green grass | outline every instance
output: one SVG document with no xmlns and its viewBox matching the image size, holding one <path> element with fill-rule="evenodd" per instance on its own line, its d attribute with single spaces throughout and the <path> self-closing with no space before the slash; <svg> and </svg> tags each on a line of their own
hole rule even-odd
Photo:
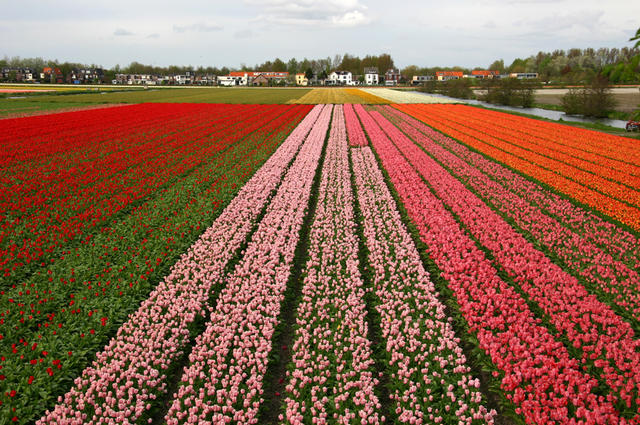
<svg viewBox="0 0 640 425">
<path fill-rule="evenodd" d="M 92 105 L 153 102 L 158 103 L 222 103 L 245 104 L 282 104 L 300 97 L 307 93 L 310 89 L 288 88 L 160 88 L 156 89 L 74 94 L 40 94 L 33 96 L 25 96 L 18 94 L 0 99 L 0 117 L 31 113 L 41 111 L 51 111 L 59 109 L 78 108 Z M 22 97 L 18 99 L 12 99 L 8 97 Z"/>
</svg>

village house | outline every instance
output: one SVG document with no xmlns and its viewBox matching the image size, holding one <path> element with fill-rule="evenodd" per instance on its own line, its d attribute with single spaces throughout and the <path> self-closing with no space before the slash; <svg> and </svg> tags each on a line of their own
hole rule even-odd
<svg viewBox="0 0 640 425">
<path fill-rule="evenodd" d="M 328 75 L 329 84 L 334 85 L 352 85 L 352 73 L 348 71 L 335 71 Z"/>
<path fill-rule="evenodd" d="M 476 78 L 479 79 L 491 79 L 498 75 L 499 75 L 499 71 L 491 70 L 474 70 L 471 72 L 471 76 Z"/>
<path fill-rule="evenodd" d="M 367 85 L 378 85 L 379 83 L 379 76 L 378 72 L 379 72 L 377 67 L 365 67 L 364 70 L 364 83 Z"/>
<path fill-rule="evenodd" d="M 513 73 L 509 74 L 509 77 L 513 78 L 522 79 L 537 79 L 538 77 L 538 73 Z"/>
<path fill-rule="evenodd" d="M 425 76 L 413 76 L 411 81 L 411 85 L 418 86 L 416 85 L 421 85 L 427 82 L 428 81 L 433 81 L 435 76 L 431 75 L 427 75 Z"/>
<path fill-rule="evenodd" d="M 438 81 L 444 81 L 463 78 L 463 72 L 459 71 L 437 71 L 436 73 L 436 77 Z"/>
<path fill-rule="evenodd" d="M 269 84 L 269 80 L 265 75 L 261 74 L 259 75 L 258 75 L 252 79 L 250 85 L 255 86 L 268 86 Z"/>
<path fill-rule="evenodd" d="M 44 67 L 40 75 L 40 80 L 49 83 L 62 83 L 64 78 L 61 70 L 57 67 Z"/>
<path fill-rule="evenodd" d="M 233 71 L 226 77 L 233 77 L 224 79 L 225 83 L 224 85 L 253 85 L 253 81 L 260 76 L 266 79 L 269 85 L 275 83 L 279 83 L 286 80 L 289 76 L 289 72 L 261 71 Z M 263 82 L 264 80 L 260 78 L 259 82 Z M 219 83 L 221 77 L 218 77 Z"/>
<path fill-rule="evenodd" d="M 401 78 L 401 75 L 398 69 L 390 68 L 385 74 L 385 85 L 388 86 L 393 86 L 398 85 Z"/>
<path fill-rule="evenodd" d="M 301 86 L 306 86 L 310 83 L 309 82 L 304 73 L 297 73 L 296 76 L 296 85 Z"/>
</svg>

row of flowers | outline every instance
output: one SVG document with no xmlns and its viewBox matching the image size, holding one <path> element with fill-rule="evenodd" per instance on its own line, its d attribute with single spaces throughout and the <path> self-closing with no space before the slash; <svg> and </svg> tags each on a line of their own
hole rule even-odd
<svg viewBox="0 0 640 425">
<path fill-rule="evenodd" d="M 346 127 L 348 136 L 349 146 L 366 146 L 368 142 L 356 115 L 354 108 L 352 104 L 344 104 L 344 118 L 346 123 Z"/>
<path fill-rule="evenodd" d="M 395 122 L 413 127 L 423 133 L 427 138 L 436 142 L 488 176 L 499 184 L 563 224 L 574 233 L 579 235 L 588 244 L 592 244 L 600 249 L 615 259 L 625 264 L 632 269 L 640 269 L 640 240 L 632 234 L 593 213 L 546 189 L 534 181 L 527 179 L 496 162 L 488 159 L 482 155 L 471 150 L 464 145 L 444 135 L 412 117 L 413 116 L 427 119 L 428 115 L 411 106 L 397 105 L 397 107 L 384 109 L 385 114 L 393 118 Z"/>
<path fill-rule="evenodd" d="M 426 152 L 446 167 L 448 171 L 462 181 L 489 205 L 510 219 L 521 229 L 534 237 L 536 242 L 545 247 L 554 255 L 562 260 L 572 271 L 590 282 L 598 296 L 625 312 L 625 316 L 637 323 L 640 318 L 640 295 L 637 289 L 640 285 L 640 277 L 637 271 L 605 252 L 592 242 L 593 236 L 589 238 L 564 226 L 562 222 L 551 216 L 546 215 L 541 209 L 522 198 L 482 172 L 484 163 L 480 160 L 467 162 L 442 146 L 456 146 L 456 142 L 418 123 L 413 123 L 410 118 L 390 108 L 381 110 L 390 116 L 401 130 L 424 148 Z M 470 154 L 466 148 L 459 146 L 457 150 L 465 150 Z M 502 181 L 507 180 L 502 175 Z"/>
<path fill-rule="evenodd" d="M 443 116 L 463 127 L 471 128 L 489 135 L 499 135 L 499 139 L 503 140 L 515 146 L 539 155 L 541 158 L 552 159 L 615 182 L 621 183 L 632 188 L 640 187 L 640 167 L 629 161 L 629 157 L 612 158 L 607 150 L 593 146 L 590 151 L 583 148 L 584 143 L 583 139 L 567 138 L 559 138 L 547 129 L 542 128 L 532 131 L 525 127 L 528 122 L 521 118 L 522 123 L 514 123 L 512 118 L 502 115 L 491 114 L 491 120 L 483 110 L 468 112 L 467 108 L 458 105 L 443 112 Z M 573 134 L 580 135 L 584 133 L 579 130 Z M 466 119 L 458 120 L 461 113 Z"/>
<path fill-rule="evenodd" d="M 183 353 L 189 341 L 189 328 L 196 318 L 207 314 L 207 302 L 214 287 L 222 287 L 224 269 L 245 240 L 267 202 L 269 195 L 276 187 L 317 119 L 321 108 L 316 106 L 305 118 L 276 151 L 243 187 L 222 213 L 172 269 L 169 274 L 120 328 L 117 335 L 97 356 L 97 360 L 76 379 L 74 387 L 51 412 L 47 413 L 39 423 L 98 423 L 112 418 L 119 423 L 134 423 L 150 409 L 155 400 L 165 392 L 167 381 L 166 372 Z"/>
<path fill-rule="evenodd" d="M 84 124 L 81 131 L 73 134 L 51 135 L 45 140 L 26 139 L 31 147 L 24 155 L 17 155 L 4 172 L 3 192 L 7 194 L 0 207 L 3 219 L 0 235 L 0 267 L 5 268 L 0 280 L 0 287 L 23 280 L 36 269 L 51 264 L 67 253 L 69 243 L 75 239 L 87 244 L 85 237 L 112 220 L 115 215 L 143 199 L 178 176 L 186 174 L 204 163 L 202 159 L 228 148 L 234 140 L 227 137 L 234 124 L 250 115 L 260 118 L 239 132 L 233 131 L 238 137 L 250 133 L 285 111 L 282 107 L 261 111 L 254 106 L 227 108 L 221 105 L 195 107 L 191 105 L 172 108 L 170 114 L 157 105 L 152 105 L 144 114 L 137 108 L 124 107 L 106 129 L 104 121 Z M 66 148 L 57 155 L 47 155 L 50 140 L 56 142 L 55 149 Z M 17 137 L 7 143 L 24 143 L 26 136 Z M 40 160 L 31 158 L 33 151 L 45 156 Z M 30 120 L 20 120 L 29 128 Z M 139 120 L 131 119 L 131 114 L 137 114 Z M 70 122 L 77 124 L 72 117 L 67 117 Z M 103 143 L 95 143 L 102 139 L 108 139 Z"/>
<path fill-rule="evenodd" d="M 474 123 L 465 121 L 474 117 L 475 107 L 470 112 L 466 113 L 463 120 L 460 114 L 447 109 L 438 112 L 438 120 L 446 124 L 454 125 L 458 130 L 491 146 L 528 161 L 537 166 L 553 171 L 582 185 L 591 188 L 618 200 L 631 204 L 637 207 L 640 206 L 640 192 L 626 185 L 610 179 L 609 174 L 604 170 L 615 171 L 609 168 L 600 169 L 595 165 L 553 150 L 540 147 L 538 143 L 525 141 L 521 135 L 515 137 L 500 129 L 487 124 L 484 120 Z M 574 162 L 580 162 L 580 167 L 575 166 Z M 591 164 L 588 168 L 584 168 L 587 164 Z M 594 172 L 595 167 L 599 173 Z"/>
<path fill-rule="evenodd" d="M 365 290 L 359 269 L 357 236 L 354 215 L 345 120 L 342 106 L 335 105 L 318 193 L 318 202 L 309 233 L 308 259 L 305 266 L 302 293 L 296 316 L 296 328 L 292 350 L 292 362 L 287 373 L 285 412 L 281 417 L 286 423 L 297 424 L 310 423 L 371 424 L 384 422 L 385 418 L 378 415 L 380 404 L 374 390 L 377 383 L 374 373 L 371 343 L 368 338 L 368 325 L 366 319 Z"/>
<path fill-rule="evenodd" d="M 463 229 L 441 200 L 432 193 L 430 188 L 376 122 L 368 113 L 360 111 L 360 117 L 375 149 L 410 217 L 415 224 L 431 258 L 442 272 L 442 277 L 447 280 L 470 330 L 477 336 L 480 348 L 485 351 L 499 371 L 496 376 L 502 376 L 502 388 L 507 397 L 517 406 L 516 411 L 524 416 L 527 423 L 628 423 L 618 413 L 612 403 L 599 395 L 599 381 L 580 370 L 580 363 L 571 357 L 562 343 L 558 342 L 533 314 L 522 297 L 508 284 L 501 279 L 490 261 Z"/>
<path fill-rule="evenodd" d="M 420 115 L 420 119 L 432 127 L 449 135 L 484 154 L 564 193 L 577 200 L 636 229 L 640 229 L 640 202 L 636 203 L 638 192 L 625 186 L 557 161 L 539 156 L 534 160 L 536 154 L 505 142 L 493 136 L 469 128 L 465 128 L 455 121 L 450 120 L 441 115 L 440 110 L 451 106 L 431 105 L 418 106 L 425 114 Z"/>
<path fill-rule="evenodd" d="M 360 209 L 363 215 L 363 226 L 375 293 L 379 302 L 377 309 L 381 319 L 380 324 L 386 345 L 391 404 L 391 409 L 399 423 L 483 423 L 492 424 L 495 411 L 488 412 L 482 403 L 479 381 L 472 376 L 464 354 L 444 311 L 444 305 L 438 300 L 436 290 L 421 262 L 420 256 L 402 220 L 371 150 L 367 148 L 352 150 L 353 165 Z"/>
<path fill-rule="evenodd" d="M 263 390 L 262 384 L 272 340 L 290 273 L 302 223 L 306 213 L 313 180 L 331 117 L 331 106 L 325 106 L 302 148 L 284 178 L 236 267 L 225 279 L 227 284 L 220 294 L 205 331 L 197 338 L 174 399 L 165 419 L 168 424 L 236 421 L 240 423 L 257 423 L 257 414 Z"/>
<path fill-rule="evenodd" d="M 225 136 L 234 141 L 227 150 L 203 158 L 204 163 L 188 175 L 176 177 L 166 186 L 158 190 L 120 220 L 102 228 L 88 243 L 74 249 L 71 254 L 21 284 L 0 293 L 0 340 L 0 379 L 7 391 L 0 394 L 3 419 L 24 422 L 33 421 L 54 404 L 55 396 L 69 390 L 69 378 L 78 376 L 95 354 L 108 340 L 168 271 L 168 267 L 196 240 L 254 172 L 270 155 L 311 108 L 304 106 L 288 106 L 284 115 L 272 117 L 273 121 L 238 140 L 233 131 L 243 134 L 245 124 L 241 121 Z"/>
<path fill-rule="evenodd" d="M 567 125 L 513 115 L 487 109 L 475 112 L 487 120 L 505 127 L 516 128 L 524 134 L 540 136 L 566 146 L 570 146 L 586 153 L 592 153 L 635 166 L 631 174 L 638 176 L 637 168 L 640 161 L 640 152 L 638 152 L 636 142 L 632 139 L 598 131 L 582 129 Z M 463 107 L 462 112 L 467 110 Z"/>
<path fill-rule="evenodd" d="M 497 266 L 505 270 L 527 297 L 537 304 L 560 334 L 579 351 L 584 370 L 601 375 L 603 380 L 612 390 L 606 397 L 615 405 L 622 401 L 622 409 L 637 413 L 640 384 L 640 342 L 636 339 L 630 324 L 624 321 L 608 306 L 591 294 L 572 276 L 553 263 L 487 205 L 423 151 L 396 127 L 377 112 L 373 112 L 375 119 L 419 173 L 432 187 L 433 191 L 456 216 L 474 238 L 491 253 Z"/>
<path fill-rule="evenodd" d="M 384 88 L 362 88 L 361 90 L 383 98 L 395 104 L 416 104 L 447 103 L 451 103 L 456 102 L 456 100 L 438 96 L 434 96 L 418 92 L 408 91 L 403 91 Z"/>
</svg>

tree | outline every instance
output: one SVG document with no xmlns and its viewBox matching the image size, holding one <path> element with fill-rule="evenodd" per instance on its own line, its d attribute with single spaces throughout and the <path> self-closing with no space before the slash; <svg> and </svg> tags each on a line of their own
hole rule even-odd
<svg viewBox="0 0 640 425">
<path fill-rule="evenodd" d="M 500 74 L 503 74 L 505 71 L 504 60 L 502 59 L 498 59 L 500 60 L 496 60 L 489 66 L 489 70 L 492 70 L 499 71 Z"/>
<path fill-rule="evenodd" d="M 313 71 L 311 67 L 308 67 L 305 72 L 305 78 L 310 81 L 312 80 L 314 75 Z"/>
<path fill-rule="evenodd" d="M 607 117 L 610 112 L 615 109 L 617 103 L 611 91 L 610 83 L 604 76 L 598 75 L 585 90 L 584 111 L 584 115 L 600 118 Z"/>
<path fill-rule="evenodd" d="M 571 115 L 579 115 L 583 113 L 584 95 L 584 91 L 579 89 L 572 88 L 563 96 L 561 100 L 561 104 L 562 108 L 566 114 Z"/>
<path fill-rule="evenodd" d="M 296 59 L 295 58 L 291 58 L 287 63 L 287 71 L 291 74 L 296 74 L 298 71 L 298 67 L 299 65 Z"/>
<path fill-rule="evenodd" d="M 630 39 L 629 41 L 636 41 L 635 45 L 633 46 L 636 48 L 640 48 L 640 28 L 638 28 L 638 29 L 635 36 Z"/>
<path fill-rule="evenodd" d="M 611 92 L 609 82 L 605 76 L 601 75 L 597 75 L 592 81 L 590 85 L 581 90 L 575 89 L 571 89 L 562 99 L 563 110 L 568 114 L 576 115 L 580 114 L 589 117 L 604 118 L 616 107 L 616 101 Z"/>
<path fill-rule="evenodd" d="M 403 69 L 401 73 L 407 80 L 411 80 L 414 76 L 419 75 L 420 75 L 420 71 L 418 67 L 414 65 L 409 65 Z"/>
<path fill-rule="evenodd" d="M 281 59 L 277 58 L 273 61 L 272 71 L 277 72 L 283 72 L 287 71 L 287 67 L 286 65 Z"/>
</svg>

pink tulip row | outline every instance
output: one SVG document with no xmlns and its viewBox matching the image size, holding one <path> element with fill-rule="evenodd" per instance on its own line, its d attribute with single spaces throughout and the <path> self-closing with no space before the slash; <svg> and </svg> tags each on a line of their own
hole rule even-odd
<svg viewBox="0 0 640 425">
<path fill-rule="evenodd" d="M 309 255 L 305 268 L 302 296 L 297 312 L 292 361 L 287 377 L 285 412 L 280 418 L 284 423 L 295 424 L 311 423 L 320 424 L 378 424 L 386 420 L 378 414 L 380 404 L 373 390 L 378 382 L 373 373 L 374 364 L 366 317 L 365 290 L 358 266 L 358 240 L 354 218 L 346 129 L 342 106 L 335 105 L 318 195 L 318 201 L 309 236 Z"/>
<path fill-rule="evenodd" d="M 596 285 L 596 291 L 603 297 L 612 300 L 619 308 L 627 311 L 636 320 L 640 320 L 640 277 L 637 271 L 632 269 L 595 245 L 588 239 L 566 227 L 555 218 L 545 214 L 542 210 L 490 178 L 474 165 L 468 163 L 444 148 L 401 117 L 396 117 L 395 124 L 406 134 L 422 146 L 436 159 L 445 165 L 457 178 L 462 180 L 487 202 L 499 211 L 510 218 L 523 230 L 535 237 L 539 243 L 545 246 L 575 272 Z"/>
<path fill-rule="evenodd" d="M 40 420 L 39 424 L 108 423 L 113 420 L 119 423 L 135 423 L 150 407 L 154 400 L 166 390 L 166 369 L 182 354 L 189 339 L 188 327 L 198 315 L 205 316 L 210 292 L 214 286 L 223 284 L 223 270 L 249 233 L 270 194 L 281 180 L 287 166 L 294 157 L 318 118 L 321 109 L 318 105 L 305 118 L 276 151 L 243 187 L 214 223 L 174 266 L 169 274 L 142 304 L 138 310 L 119 329 L 117 334 L 97 357 L 96 361 L 74 382 L 75 386 L 60 400 L 58 405 Z"/>
<path fill-rule="evenodd" d="M 294 162 L 287 172 L 256 231 L 233 272 L 225 278 L 227 285 L 221 292 L 207 328 L 197 339 L 173 402 L 165 419 L 168 424 L 191 423 L 257 423 L 257 412 L 262 399 L 262 380 L 265 373 L 273 335 L 293 261 L 294 253 L 310 195 L 311 187 L 331 117 L 331 106 L 325 106 Z"/>
<path fill-rule="evenodd" d="M 352 104 L 344 104 L 344 112 L 348 136 L 349 144 L 351 146 L 366 146 L 368 142 L 356 115 Z"/>
<path fill-rule="evenodd" d="M 532 313 L 521 296 L 498 276 L 497 271 L 472 239 L 468 236 L 442 202 L 432 194 L 429 188 L 372 117 L 362 108 L 356 108 L 365 129 L 410 217 L 416 225 L 431 257 L 442 272 L 442 276 L 448 281 L 460 308 L 472 332 L 476 334 L 479 344 L 502 374 L 502 389 L 528 423 L 534 424 L 569 423 L 629 423 L 620 417 L 612 404 L 603 397 L 596 394 L 598 384 L 597 380 L 581 371 L 578 361 L 570 357 L 566 348 L 556 340 Z"/>
<path fill-rule="evenodd" d="M 553 263 L 497 214 L 409 139 L 396 127 L 376 111 L 371 114 L 417 170 L 433 188 L 434 192 L 453 212 L 474 237 L 495 257 L 494 261 L 508 273 L 533 302 L 537 303 L 548 317 L 551 324 L 576 348 L 580 350 L 584 368 L 588 370 L 595 368 L 612 390 L 608 397 L 615 404 L 621 399 L 628 409 L 636 409 L 636 401 L 640 396 L 640 344 L 628 322 L 624 321 L 608 306 L 591 294 L 572 276 Z"/>
<path fill-rule="evenodd" d="M 414 127 L 430 139 L 436 142 L 484 173 L 507 189 L 533 205 L 538 207 L 547 215 L 554 217 L 565 226 L 580 236 L 587 243 L 595 245 L 613 258 L 626 264 L 633 270 L 640 270 L 640 241 L 636 237 L 592 213 L 574 205 L 569 201 L 543 188 L 539 185 L 523 177 L 507 168 L 472 151 L 462 144 L 434 130 L 425 124 L 391 107 L 384 107 L 384 111 L 399 121 L 405 122 Z"/>
<path fill-rule="evenodd" d="M 353 165 L 369 260 L 373 272 L 374 290 L 380 303 L 377 308 L 381 318 L 381 327 L 388 354 L 392 407 L 400 423 L 422 424 L 433 423 L 492 424 L 495 411 L 488 412 L 483 405 L 478 379 L 473 379 L 458 340 L 445 314 L 443 305 L 436 296 L 436 290 L 421 262 L 420 256 L 402 220 L 370 148 L 352 149 Z"/>
</svg>

